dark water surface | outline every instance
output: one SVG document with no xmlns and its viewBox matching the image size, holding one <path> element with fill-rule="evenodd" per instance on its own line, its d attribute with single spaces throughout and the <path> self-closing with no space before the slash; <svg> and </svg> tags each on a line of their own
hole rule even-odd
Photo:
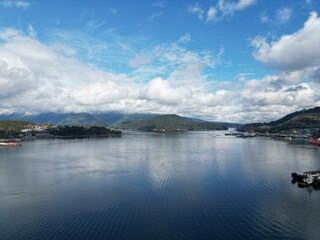
<svg viewBox="0 0 320 240">
<path fill-rule="evenodd" d="M 131 134 L 116 138 L 72 140 L 44 140 L 24 142 L 22 147 L 0 147 L 0 239 L 169 239 L 319 239 L 320 227 L 320 191 L 299 188 L 291 182 L 290 172 L 320 168 L 320 147 L 303 144 L 291 144 L 287 142 L 264 138 L 241 139 L 223 136 L 221 132 L 211 132 L 216 138 L 210 137 L 206 131 L 171 135 L 153 134 Z"/>
</svg>

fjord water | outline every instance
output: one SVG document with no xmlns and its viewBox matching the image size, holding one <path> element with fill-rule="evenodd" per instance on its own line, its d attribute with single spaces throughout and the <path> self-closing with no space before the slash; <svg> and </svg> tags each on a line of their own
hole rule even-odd
<svg viewBox="0 0 320 240">
<path fill-rule="evenodd" d="M 0 239 L 244 239 L 318 239 L 320 216 L 320 191 L 299 188 L 291 182 L 290 172 L 320 168 L 320 148 L 303 143 L 297 144 L 266 138 L 243 139 L 223 136 L 222 132 L 189 132 L 177 134 L 127 134 L 117 138 L 61 140 L 39 140 L 26 142 L 20 147 L 0 147 Z"/>
</svg>

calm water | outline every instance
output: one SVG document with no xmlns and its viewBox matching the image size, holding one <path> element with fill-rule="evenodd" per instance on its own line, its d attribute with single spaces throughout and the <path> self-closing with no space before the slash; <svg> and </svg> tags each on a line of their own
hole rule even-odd
<svg viewBox="0 0 320 240">
<path fill-rule="evenodd" d="M 299 188 L 291 182 L 290 172 L 320 168 L 320 148 L 305 144 L 291 144 L 287 142 L 263 138 L 243 139 L 224 137 L 222 132 L 211 132 L 216 138 L 210 137 L 206 131 L 171 135 L 151 134 L 132 134 L 117 138 L 74 140 L 47 140 L 24 142 L 22 147 L 0 147 L 0 239 L 153 239 L 319 239 L 320 225 L 320 191 Z"/>
</svg>

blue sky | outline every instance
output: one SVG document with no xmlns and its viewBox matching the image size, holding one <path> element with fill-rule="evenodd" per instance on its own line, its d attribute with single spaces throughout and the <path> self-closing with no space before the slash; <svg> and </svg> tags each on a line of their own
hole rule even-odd
<svg viewBox="0 0 320 240">
<path fill-rule="evenodd" d="M 314 0 L 270 0 L 251 0 L 147 1 L 57 0 L 0 0 L 0 113 L 22 112 L 33 113 L 48 111 L 71 112 L 96 112 L 115 111 L 149 113 L 175 113 L 185 116 L 202 118 L 207 120 L 237 122 L 266 121 L 273 120 L 291 112 L 320 105 L 320 94 L 319 90 L 320 78 L 320 0 Z"/>
</svg>

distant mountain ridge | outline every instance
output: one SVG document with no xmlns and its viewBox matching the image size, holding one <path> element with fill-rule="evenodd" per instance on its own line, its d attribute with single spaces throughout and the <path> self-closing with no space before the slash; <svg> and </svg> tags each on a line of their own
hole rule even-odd
<svg viewBox="0 0 320 240">
<path fill-rule="evenodd" d="M 18 120 L 39 123 L 46 123 L 56 125 L 67 125 L 90 126 L 113 126 L 127 129 L 150 130 L 151 128 L 180 129 L 194 129 L 201 130 L 226 129 L 229 127 L 236 127 L 240 124 L 218 122 L 214 123 L 205 121 L 197 118 L 189 118 L 183 117 L 173 114 L 162 115 L 156 114 L 134 113 L 109 112 L 101 113 L 65 113 L 45 112 L 47 113 L 31 114 L 16 113 L 8 114 L 4 114 L 0 115 L 0 120 Z"/>
<path fill-rule="evenodd" d="M 303 129 L 320 128 L 320 107 L 316 107 L 311 109 L 302 109 L 304 110 L 294 112 L 283 117 L 278 120 L 267 123 L 252 123 L 243 125 L 237 129 L 240 131 L 246 131 L 269 132 L 278 132 L 293 129 Z"/>
<path fill-rule="evenodd" d="M 221 123 L 208 122 L 196 120 L 189 118 L 183 117 L 173 114 L 168 114 L 166 115 L 161 115 L 130 123 L 125 123 L 120 125 L 122 129 L 127 129 L 143 131 L 152 131 L 156 130 L 163 131 L 178 131 L 189 130 L 187 131 L 194 130 L 227 130 L 228 128 Z"/>
<path fill-rule="evenodd" d="M 47 112 L 45 113 L 33 114 L 16 113 L 8 114 L 4 114 L 0 115 L 0 120 L 20 120 L 32 122 L 37 123 L 45 123 L 57 125 L 77 125 L 94 126 L 92 125 L 101 126 L 105 126 L 116 125 L 123 122 L 129 122 L 136 121 L 155 116 L 155 114 L 142 114 L 136 113 L 132 114 L 128 113 L 113 112 L 99 113 L 94 113 L 94 114 L 82 112 L 83 113 L 63 113 Z"/>
<path fill-rule="evenodd" d="M 15 113 L 9 114 L 0 114 L 0 120 L 18 120 L 37 123 L 46 123 L 56 125 L 70 125 L 93 126 L 116 126 L 128 129 L 150 130 L 152 127 L 157 128 L 161 128 L 200 129 L 213 129 L 220 128 L 235 127 L 240 131 L 276 132 L 291 129 L 297 129 L 320 128 L 320 107 L 316 107 L 311 109 L 305 109 L 291 113 L 277 120 L 266 123 L 253 123 L 241 125 L 241 124 L 218 122 L 207 122 L 201 119 L 181 117 L 173 114 L 164 115 L 141 113 L 125 113 L 113 111 L 114 112 L 84 113 L 64 113 L 48 112 L 36 114 Z M 175 122 L 171 125 L 171 121 Z"/>
</svg>

